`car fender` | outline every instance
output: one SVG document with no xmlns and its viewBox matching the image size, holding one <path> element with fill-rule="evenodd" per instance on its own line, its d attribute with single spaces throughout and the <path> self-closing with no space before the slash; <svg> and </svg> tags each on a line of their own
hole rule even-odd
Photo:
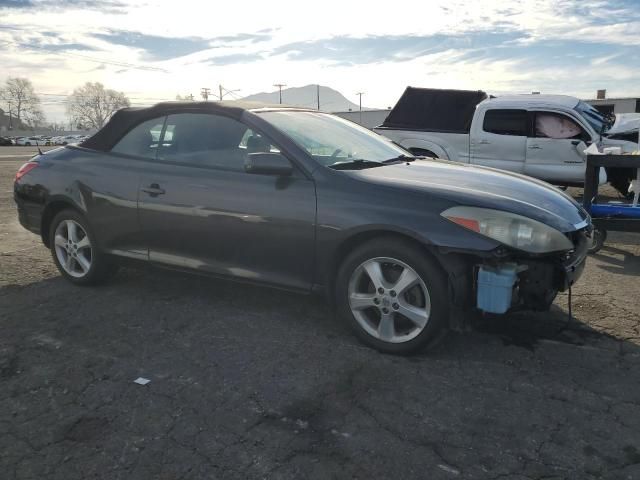
<svg viewBox="0 0 640 480">
<path fill-rule="evenodd" d="M 445 147 L 440 145 L 434 141 L 417 138 L 407 138 L 398 143 L 406 149 L 419 149 L 428 150 L 432 152 L 439 158 L 448 160 L 452 159 L 450 154 Z"/>
</svg>

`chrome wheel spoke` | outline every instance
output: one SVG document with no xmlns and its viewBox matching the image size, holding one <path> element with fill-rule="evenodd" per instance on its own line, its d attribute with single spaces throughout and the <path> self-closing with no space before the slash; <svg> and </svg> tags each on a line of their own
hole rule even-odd
<svg viewBox="0 0 640 480">
<path fill-rule="evenodd" d="M 65 259 L 64 266 L 67 271 L 67 272 L 72 273 L 74 270 L 75 262 L 73 258 L 70 254 L 67 253 Z"/>
<path fill-rule="evenodd" d="M 381 316 L 377 331 L 379 338 L 385 341 L 391 341 L 395 336 L 395 330 L 394 319 L 393 314 L 383 314 Z"/>
<path fill-rule="evenodd" d="M 90 248 L 91 246 L 88 236 L 85 235 L 76 245 L 78 249 Z"/>
<path fill-rule="evenodd" d="M 61 235 L 60 234 L 56 234 L 54 240 L 55 245 L 59 247 L 64 248 L 66 247 L 67 240 Z"/>
<path fill-rule="evenodd" d="M 91 265 L 90 261 L 85 258 L 82 254 L 77 254 L 76 259 L 75 257 L 76 262 L 80 267 L 83 273 L 86 273 L 89 269 Z"/>
<path fill-rule="evenodd" d="M 381 265 L 378 261 L 374 260 L 370 260 L 363 265 L 363 267 L 369 277 L 375 288 L 377 290 L 380 288 L 384 288 L 386 284 L 383 274 L 382 270 Z"/>
<path fill-rule="evenodd" d="M 73 242 L 77 242 L 78 237 L 77 230 L 77 226 L 75 222 L 71 220 L 67 220 L 66 222 L 67 232 L 67 238 Z"/>
<path fill-rule="evenodd" d="M 404 301 L 400 301 L 397 312 L 402 315 L 408 319 L 418 327 L 422 329 L 426 326 L 429 316 L 427 310 L 422 308 L 411 305 Z"/>
<path fill-rule="evenodd" d="M 376 306 L 374 302 L 375 294 L 363 293 L 351 293 L 349 300 L 351 308 L 355 310 L 360 310 Z"/>
<path fill-rule="evenodd" d="M 390 288 L 395 291 L 398 296 L 413 286 L 419 281 L 419 277 L 412 269 L 408 268 L 404 268 L 404 269 L 395 284 Z"/>
</svg>

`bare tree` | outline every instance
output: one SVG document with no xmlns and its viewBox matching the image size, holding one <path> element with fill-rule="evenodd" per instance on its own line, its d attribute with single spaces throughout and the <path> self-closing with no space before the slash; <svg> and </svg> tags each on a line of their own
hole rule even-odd
<svg viewBox="0 0 640 480">
<path fill-rule="evenodd" d="M 75 89 L 73 93 L 67 100 L 67 113 L 74 123 L 90 129 L 93 128 L 98 129 L 102 127 L 114 112 L 121 108 L 130 106 L 130 102 L 124 93 L 109 89 L 105 89 L 101 83 L 94 83 L 88 82 L 83 86 Z"/>
<path fill-rule="evenodd" d="M 35 92 L 31 81 L 25 78 L 7 78 L 4 88 L 0 88 L 0 101 L 7 107 L 7 111 L 21 123 L 34 127 L 38 126 L 44 122 L 44 115 L 40 105 L 40 100 Z"/>
</svg>

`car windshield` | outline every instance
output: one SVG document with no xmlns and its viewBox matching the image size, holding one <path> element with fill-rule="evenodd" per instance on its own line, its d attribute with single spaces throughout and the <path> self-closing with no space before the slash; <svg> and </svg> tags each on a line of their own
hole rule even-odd
<svg viewBox="0 0 640 480">
<path fill-rule="evenodd" d="M 592 106 L 583 101 L 579 101 L 579 102 L 574 108 L 594 129 L 598 133 L 603 133 L 609 129 L 611 125 L 603 115 L 597 110 Z"/>
<path fill-rule="evenodd" d="M 333 166 L 353 164 L 357 168 L 365 168 L 369 166 L 375 166 L 389 160 L 411 155 L 409 152 L 394 144 L 389 140 L 354 123 L 332 115 L 318 112 L 300 111 L 266 111 L 258 113 L 265 119 L 290 137 L 319 162 L 326 166 Z"/>
</svg>

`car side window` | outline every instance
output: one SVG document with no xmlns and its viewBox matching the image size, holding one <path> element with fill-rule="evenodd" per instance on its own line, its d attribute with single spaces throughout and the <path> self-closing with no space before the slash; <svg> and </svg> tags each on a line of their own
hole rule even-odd
<svg viewBox="0 0 640 480">
<path fill-rule="evenodd" d="M 526 110 L 508 109 L 492 109 L 486 111 L 483 124 L 483 131 L 501 135 L 518 136 L 527 136 L 528 128 L 528 116 Z"/>
<path fill-rule="evenodd" d="M 115 153 L 139 156 L 152 159 L 156 157 L 159 139 L 161 135 L 165 117 L 161 117 L 146 121 L 136 126 L 121 138 L 111 150 L 111 152 Z"/>
<path fill-rule="evenodd" d="M 535 117 L 534 137 L 539 138 L 566 139 L 588 139 L 588 135 L 580 125 L 574 120 L 565 115 L 554 112 L 536 112 Z"/>
<path fill-rule="evenodd" d="M 280 151 L 277 147 L 273 145 L 261 134 L 251 129 L 247 129 L 239 145 L 239 148 L 245 150 L 246 153 L 264 152 L 279 153 Z"/>
<path fill-rule="evenodd" d="M 222 168 L 230 170 L 243 171 L 246 154 L 255 151 L 270 151 L 270 144 L 260 136 L 250 131 L 247 126 L 236 120 L 221 115 L 193 113 L 181 113 L 168 116 L 158 156 L 158 160 L 175 162 L 198 166 Z"/>
</svg>

